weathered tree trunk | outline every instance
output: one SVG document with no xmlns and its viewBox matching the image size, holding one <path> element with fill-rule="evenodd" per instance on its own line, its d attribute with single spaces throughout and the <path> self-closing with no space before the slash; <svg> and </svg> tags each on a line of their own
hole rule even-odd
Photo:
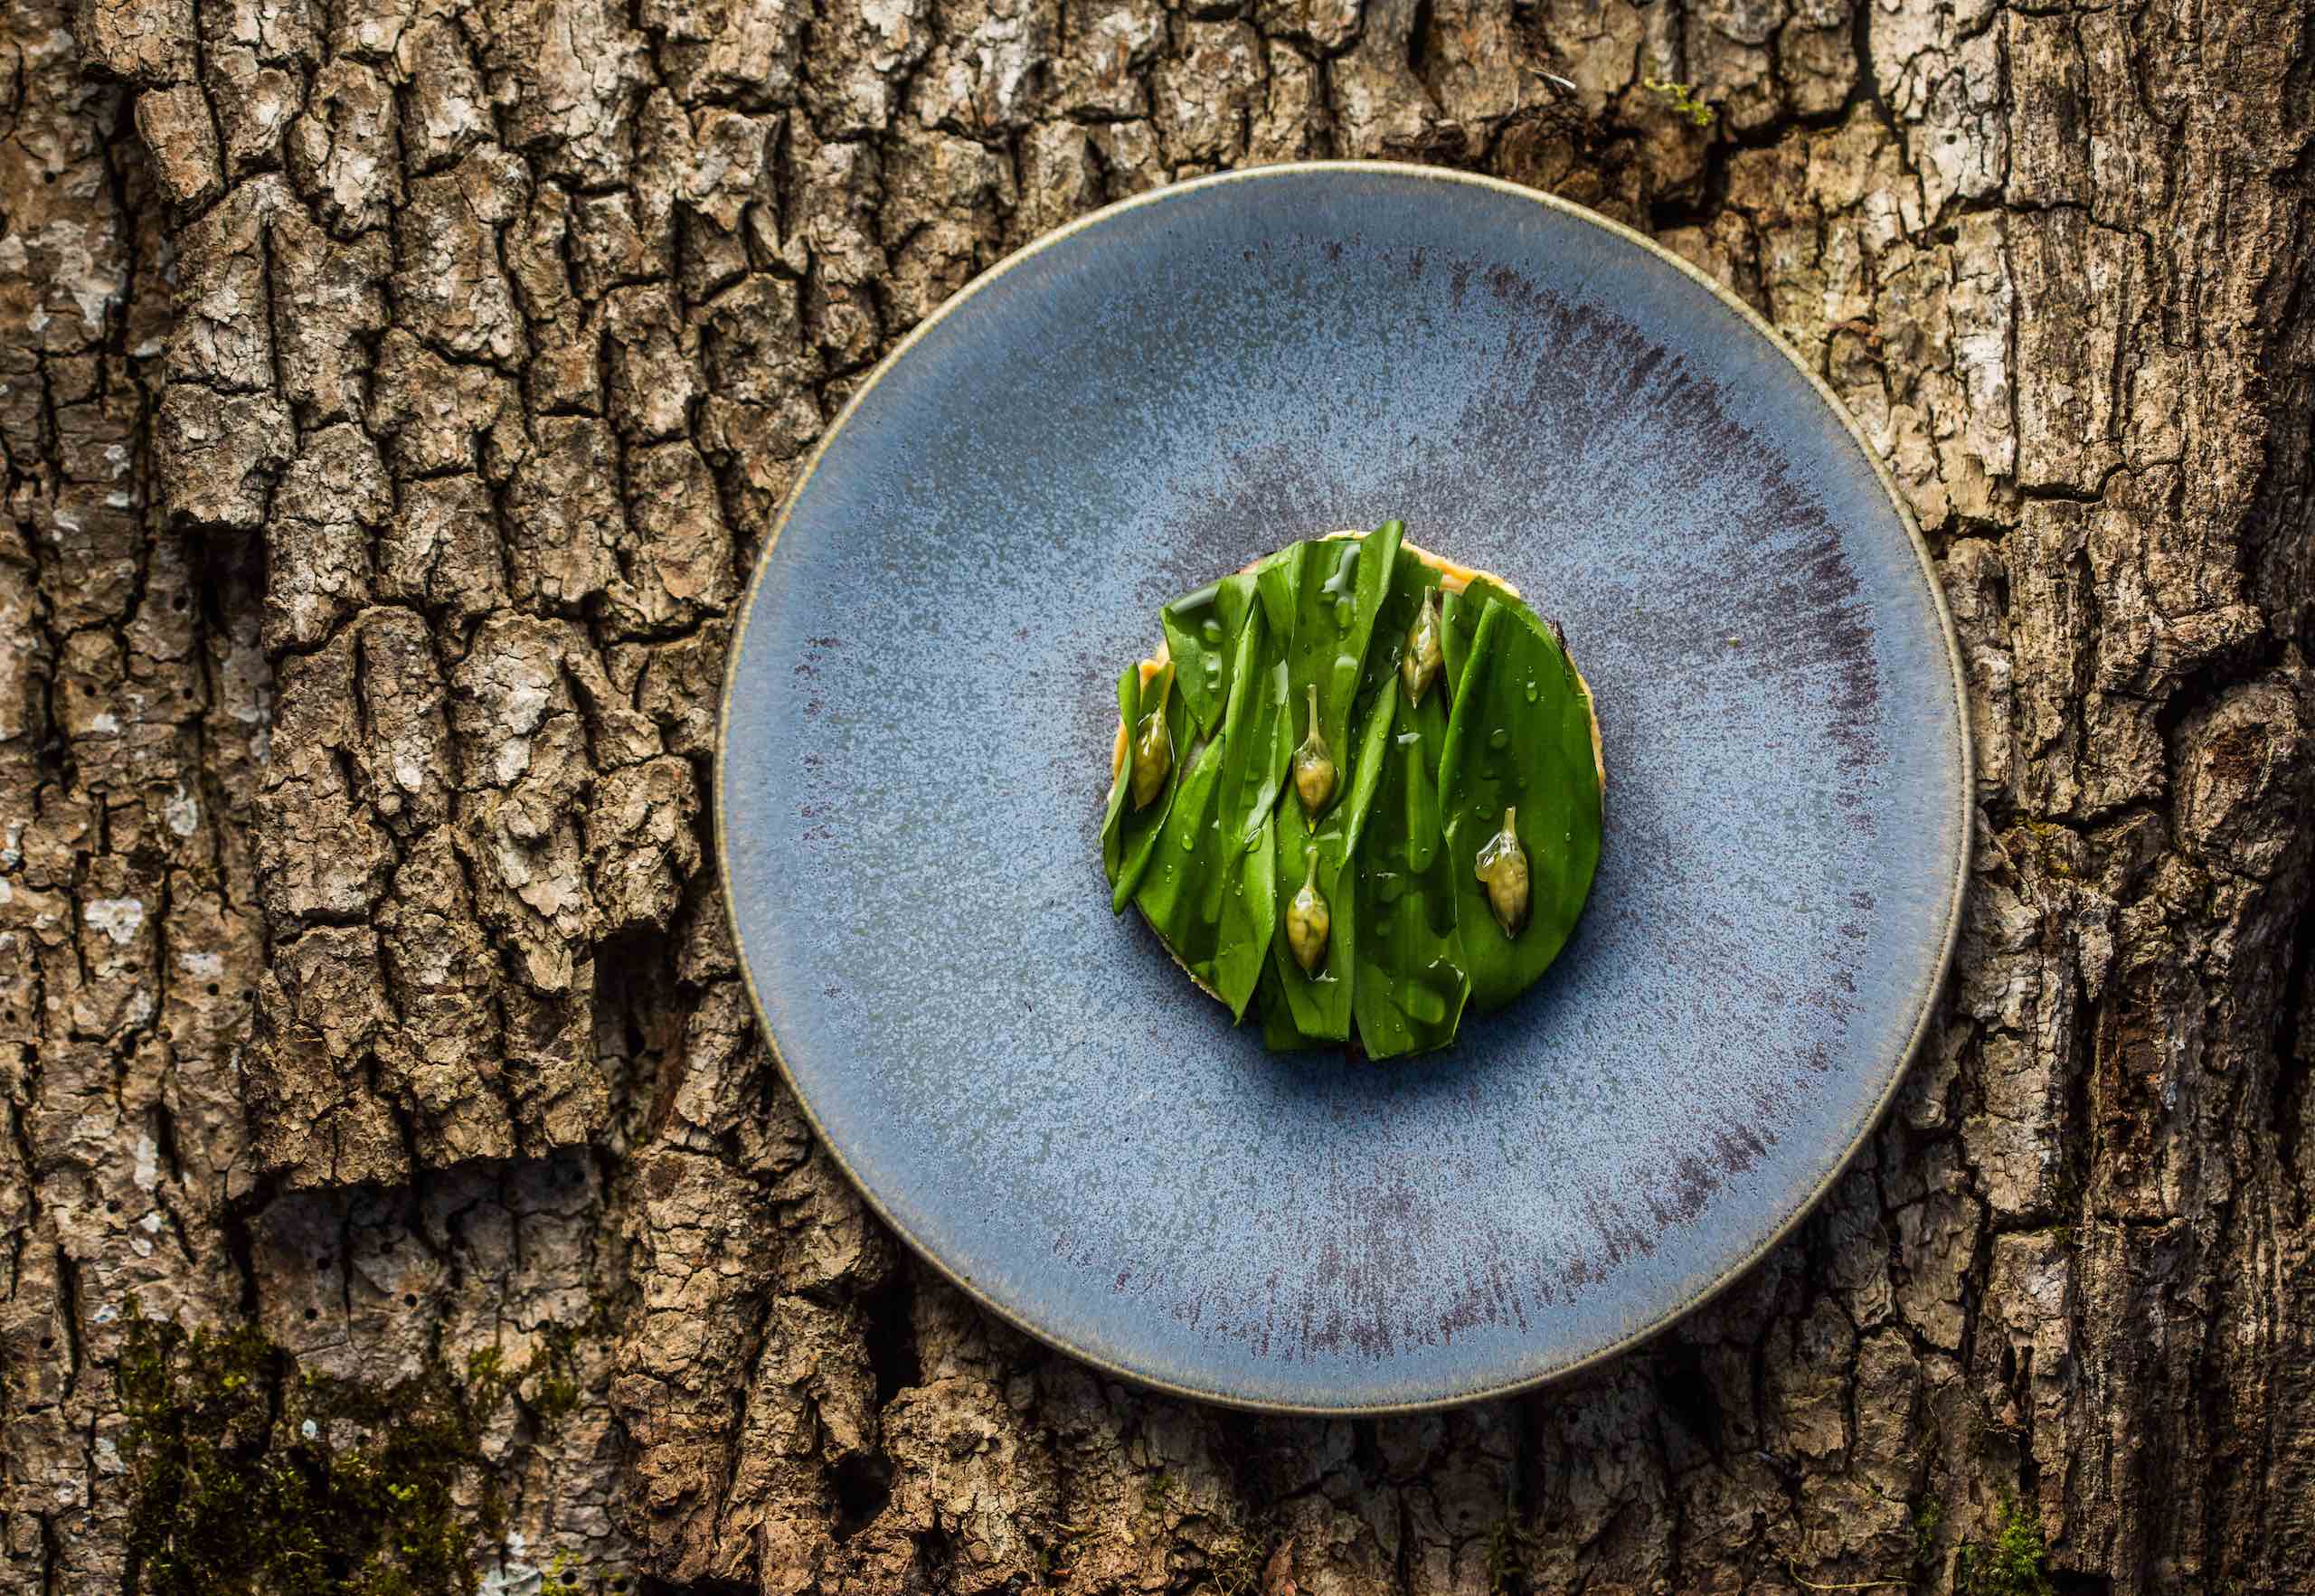
<svg viewBox="0 0 2315 1596">
<path fill-rule="evenodd" d="M 490 1419 L 466 1494 L 499 1481 L 515 1531 L 477 1565 L 518 1592 L 554 1568 L 580 1587 L 732 1591 L 1575 1591 L 2039 1587 L 2113 1591 L 2315 1590 L 2315 1120 L 2309 805 L 2315 793 L 2315 26 L 2298 0 L 2011 7 L 1983 0 L 15 0 L 0 16 L 9 106 L 0 167 L 0 1085 L 5 1087 L 0 1592 L 90 1592 L 147 1578 L 128 1531 L 149 1484 L 116 1381 L 139 1321 L 261 1328 L 282 1402 L 297 1373 L 394 1387 L 497 1348 L 569 1347 L 576 1404 L 524 1401 Z M 1982 810 L 1979 874 L 1946 1015 L 1869 1157 L 1745 1284 L 1653 1345 L 1564 1388 L 1421 1420 L 1327 1423 L 1243 1417 L 1124 1389 L 991 1323 L 893 1244 L 815 1147 L 753 1036 L 703 855 L 713 691 L 737 585 L 799 459 L 875 358 L 944 297 L 1012 248 L 1105 201 L 1219 166 L 1322 156 L 1401 156 L 1494 171 L 1643 226 L 1758 305 L 1857 411 L 1939 552 L 1972 678 Z M 1719 116 L 1698 129 L 1643 79 L 1688 81 Z"/>
</svg>

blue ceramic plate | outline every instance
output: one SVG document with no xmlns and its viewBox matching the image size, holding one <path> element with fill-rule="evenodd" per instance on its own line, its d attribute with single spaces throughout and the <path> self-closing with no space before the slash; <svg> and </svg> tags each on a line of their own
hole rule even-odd
<svg viewBox="0 0 2315 1596">
<path fill-rule="evenodd" d="M 1952 944 L 1969 844 L 1970 760 L 1954 638 L 1916 532 L 1844 412 L 1749 311 L 1635 233 L 1505 184 L 1393 165 L 1317 165 L 1232 175 L 1148 194 L 1054 234 L 980 279 L 910 336 L 852 401 L 798 486 L 750 590 L 727 683 L 716 802 L 731 914 L 761 1019 L 811 1119 L 877 1212 L 940 1270 L 1006 1318 L 1087 1361 L 1154 1386 L 1245 1406 L 1345 1413 L 1461 1402 L 1561 1374 L 1658 1329 L 1760 1259 L 1828 1186 L 1888 1102 L 1927 1017 Z M 1603 860 L 1570 949 L 1535 987 L 1440 1054 L 1384 1066 L 1271 1054 L 1180 975 L 1139 917 L 1110 915 L 1098 849 L 1120 665 L 1155 645 L 1161 603 L 1296 537 L 1399 516 L 1422 545 L 1505 575 L 1564 628 L 1597 696 L 1609 772 Z"/>
</svg>

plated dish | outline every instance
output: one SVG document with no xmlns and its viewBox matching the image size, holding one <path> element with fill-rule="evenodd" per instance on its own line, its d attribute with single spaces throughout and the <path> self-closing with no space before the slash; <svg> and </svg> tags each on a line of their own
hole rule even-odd
<svg viewBox="0 0 2315 1596">
<path fill-rule="evenodd" d="M 784 1075 L 825 1147 L 897 1234 L 985 1308 L 1116 1377 L 1244 1407 L 1341 1414 L 1466 1402 L 1564 1374 L 1663 1327 L 1766 1255 L 1836 1180 L 1889 1100 L 1933 1011 L 1968 871 L 1971 772 L 1953 639 L 1924 551 L 1871 453 L 1816 379 L 1741 305 L 1642 239 L 1573 206 L 1488 180 L 1393 165 L 1310 165 L 1232 175 L 1146 194 L 1042 240 L 953 297 L 869 377 L 799 474 L 737 617 L 714 784 L 718 852 L 740 963 Z M 1597 867 L 1579 923 L 1536 982 L 1491 1014 L 1468 999 L 1450 1046 L 1351 1067 L 1338 1044 L 1280 1053 L 1186 978 L 1138 912 L 1116 913 L 1100 862 L 1122 666 L 1154 654 L 1166 607 L 1298 540 L 1401 520 L 1422 546 L 1507 579 L 1563 628 L 1595 700 L 1608 777 Z M 1355 728 L 1322 717 L 1337 781 L 1356 779 Z M 1516 822 L 1539 895 L 1545 858 L 1522 798 Z M 1496 922 L 1475 877 L 1458 924 Z"/>
<path fill-rule="evenodd" d="M 1595 707 L 1560 630 L 1498 578 L 1457 566 L 1410 543 L 1395 519 L 1376 529 L 1295 543 L 1165 606 L 1157 653 L 1123 671 L 1101 850 L 1114 911 L 1134 906 L 1190 978 L 1242 1020 L 1257 997 L 1265 1044 L 1278 1052 L 1350 1043 L 1378 1062 L 1451 1043 L 1468 1002 L 1488 1013 L 1525 992 L 1557 957 L 1583 911 L 1599 858 L 1603 767 Z"/>
</svg>

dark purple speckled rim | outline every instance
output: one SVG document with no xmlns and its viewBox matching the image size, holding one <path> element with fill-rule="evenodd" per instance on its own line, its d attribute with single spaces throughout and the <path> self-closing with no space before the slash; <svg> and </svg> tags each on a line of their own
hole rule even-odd
<svg viewBox="0 0 2315 1596">
<path fill-rule="evenodd" d="M 1087 214 L 1039 238 L 979 275 L 910 331 L 871 372 L 809 454 L 760 552 L 728 646 L 716 735 L 713 800 L 716 866 L 725 917 L 752 1010 L 777 1066 L 818 1140 L 876 1216 L 947 1280 L 984 1308 L 1030 1336 L 1122 1381 L 1172 1395 L 1259 1412 L 1328 1418 L 1371 1417 L 1435 1411 L 1516 1394 L 1563 1379 L 1631 1351 L 1723 1293 L 1786 1240 L 1846 1173 L 1879 1127 L 1923 1044 L 1951 972 L 1975 846 L 1975 755 L 1959 642 L 1930 550 L 1887 468 L 1847 407 L 1761 315 L 1701 269 L 1637 231 L 1556 196 L 1488 176 L 1397 162 L 1317 161 L 1225 172 L 1145 193 Z M 1890 1067 L 1882 1092 L 1847 1147 L 1817 1184 L 1757 1245 L 1713 1280 L 1637 1330 L 1582 1357 L 1483 1390 L 1406 1403 L 1334 1406 L 1269 1402 L 1149 1377 L 1120 1366 L 1027 1319 L 986 1293 L 902 1224 L 858 1175 L 822 1124 L 785 1055 L 758 990 L 734 902 L 726 841 L 726 763 L 732 695 L 750 617 L 779 539 L 827 449 L 874 388 L 932 328 L 1012 268 L 1123 212 L 1226 184 L 1324 171 L 1389 175 L 1465 185 L 1529 202 L 1589 225 L 1677 269 L 1791 364 L 1866 459 L 1914 550 L 1925 592 L 1942 636 L 1960 736 L 1960 836 L 1937 958 L 1906 1044 Z"/>
</svg>

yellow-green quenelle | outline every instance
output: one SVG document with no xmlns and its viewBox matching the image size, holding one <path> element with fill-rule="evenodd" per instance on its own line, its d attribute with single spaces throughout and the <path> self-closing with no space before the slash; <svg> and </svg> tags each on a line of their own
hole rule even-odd
<svg viewBox="0 0 2315 1596">
<path fill-rule="evenodd" d="M 1540 977 L 1570 937 L 1590 891 L 1599 855 L 1604 774 L 1592 697 L 1560 635 L 1500 580 L 1453 565 L 1404 542 L 1399 522 L 1368 534 L 1345 533 L 1297 543 L 1164 608 L 1156 656 L 1126 667 L 1118 683 L 1120 722 L 1101 849 L 1116 911 L 1134 904 L 1190 977 L 1242 1020 L 1257 1006 L 1267 1043 L 1281 1050 L 1357 1040 L 1371 1059 L 1422 1052 L 1451 1042 L 1468 1003 L 1483 1012 L 1507 1003 Z"/>
</svg>

